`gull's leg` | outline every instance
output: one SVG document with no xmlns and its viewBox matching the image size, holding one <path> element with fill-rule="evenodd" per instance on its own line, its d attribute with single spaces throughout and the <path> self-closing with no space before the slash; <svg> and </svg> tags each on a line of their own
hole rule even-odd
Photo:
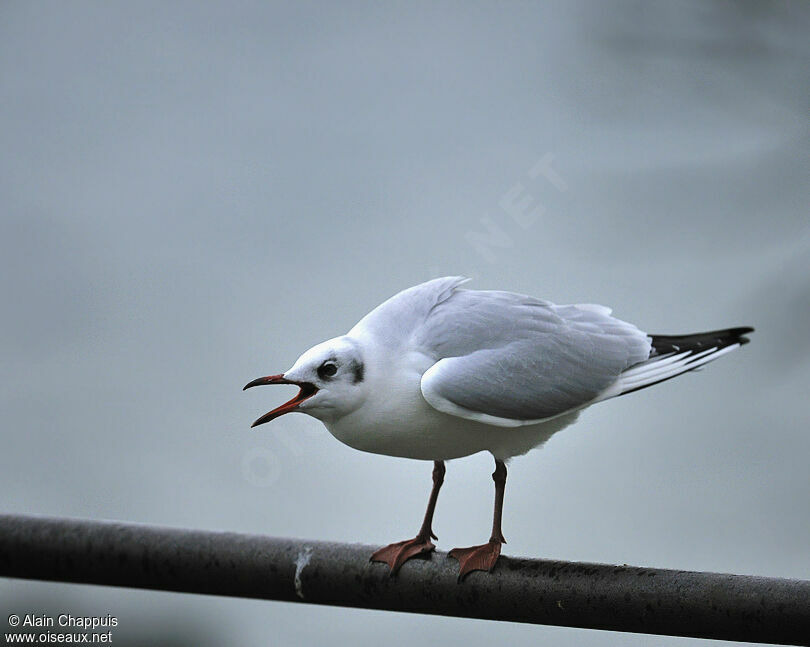
<svg viewBox="0 0 810 647">
<path fill-rule="evenodd" d="M 395 574 L 407 560 L 419 554 L 432 552 L 435 548 L 430 538 L 437 539 L 432 530 L 432 522 L 439 491 L 443 482 L 446 470 L 443 461 L 434 461 L 433 478 L 433 485 L 425 515 L 422 525 L 415 538 L 408 540 L 391 544 L 378 550 L 371 556 L 370 561 L 387 563 L 390 567 L 391 574 Z"/>
<path fill-rule="evenodd" d="M 475 570 L 491 571 L 494 567 L 500 554 L 502 544 L 507 542 L 503 536 L 501 526 L 504 494 L 507 472 L 505 462 L 495 459 L 496 468 L 492 475 L 495 485 L 495 497 L 492 533 L 488 543 L 467 548 L 456 548 L 450 551 L 448 556 L 457 559 L 460 564 L 459 580 L 463 579 L 467 574 Z"/>
</svg>

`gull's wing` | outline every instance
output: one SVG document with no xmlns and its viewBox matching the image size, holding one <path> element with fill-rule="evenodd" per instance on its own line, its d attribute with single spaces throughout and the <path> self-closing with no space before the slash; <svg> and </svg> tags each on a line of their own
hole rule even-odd
<svg viewBox="0 0 810 647">
<path fill-rule="evenodd" d="M 456 285 L 442 293 L 413 332 L 410 345 L 436 361 L 421 377 L 421 390 L 428 403 L 438 410 L 449 414 L 498 426 L 513 427 L 536 423 L 582 407 L 594 401 L 613 384 L 625 369 L 649 358 L 651 349 L 650 338 L 634 326 L 611 316 L 609 308 L 588 304 L 559 306 L 526 296 L 505 292 L 458 290 Z"/>
</svg>

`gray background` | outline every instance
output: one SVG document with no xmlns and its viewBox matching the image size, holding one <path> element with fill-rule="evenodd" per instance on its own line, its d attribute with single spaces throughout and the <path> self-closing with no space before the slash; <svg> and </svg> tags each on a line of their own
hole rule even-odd
<svg viewBox="0 0 810 647">
<path fill-rule="evenodd" d="M 381 544 L 411 536 L 419 525 L 429 487 L 430 464 L 363 454 L 338 444 L 314 419 L 291 415 L 251 433 L 249 422 L 288 397 L 286 389 L 239 391 L 250 378 L 287 369 L 305 348 L 344 331 L 377 303 L 404 287 L 445 273 L 472 275 L 472 287 L 516 290 L 559 302 L 598 301 L 649 332 L 676 333 L 747 324 L 758 327 L 752 344 L 697 373 L 594 408 L 544 448 L 512 462 L 505 512 L 506 554 L 810 578 L 808 351 L 810 232 L 808 225 L 808 4 L 795 2 L 453 4 L 257 3 L 5 2 L 0 5 L 0 239 L 2 319 L 0 509 Z M 37 605 L 119 616 L 118 640 L 149 644 L 317 645 L 336 644 L 699 645 L 697 641 L 167 594 L 1 580 L 0 609 L 22 613 Z M 486 540 L 491 512 L 491 458 L 481 455 L 450 463 L 435 523 L 441 550 Z M 545 156 L 565 185 L 528 173 Z M 527 209 L 516 219 L 504 206 L 521 186 Z"/>
</svg>

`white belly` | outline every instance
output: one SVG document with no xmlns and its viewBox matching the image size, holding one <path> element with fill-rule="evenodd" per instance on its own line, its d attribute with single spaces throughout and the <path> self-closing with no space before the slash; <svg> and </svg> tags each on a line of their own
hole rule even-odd
<svg viewBox="0 0 810 647">
<path fill-rule="evenodd" d="M 376 406 L 365 406 L 334 422 L 324 422 L 331 434 L 343 443 L 361 451 L 399 457 L 427 460 L 447 460 L 466 456 L 482 451 L 490 451 L 496 458 L 503 459 L 523 454 L 547 441 L 554 433 L 574 422 L 578 415 L 578 411 L 538 424 L 522 427 L 497 427 L 442 413 L 432 408 L 417 391 L 389 406 L 381 403 Z"/>
</svg>

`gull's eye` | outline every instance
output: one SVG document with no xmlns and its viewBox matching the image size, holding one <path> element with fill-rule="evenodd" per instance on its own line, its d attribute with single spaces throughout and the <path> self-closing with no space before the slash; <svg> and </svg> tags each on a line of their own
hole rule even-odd
<svg viewBox="0 0 810 647">
<path fill-rule="evenodd" d="M 325 362 L 318 368 L 317 372 L 318 376 L 322 379 L 327 379 L 335 375 L 337 371 L 337 366 L 333 363 L 329 362 Z"/>
</svg>

